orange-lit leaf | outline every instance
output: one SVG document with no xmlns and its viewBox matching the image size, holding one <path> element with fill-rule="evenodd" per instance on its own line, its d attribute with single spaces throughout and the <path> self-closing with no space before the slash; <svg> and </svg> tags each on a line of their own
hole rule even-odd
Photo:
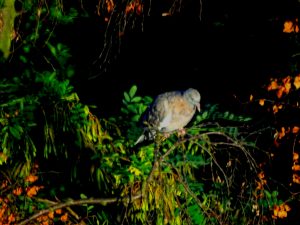
<svg viewBox="0 0 300 225">
<path fill-rule="evenodd" d="M 275 114 L 280 110 L 278 109 L 282 109 L 283 106 L 282 105 L 276 106 L 278 105 L 273 105 L 273 113 Z"/>
<path fill-rule="evenodd" d="M 60 217 L 60 219 L 62 222 L 66 222 L 68 219 L 68 214 L 66 213 Z"/>
<path fill-rule="evenodd" d="M 259 101 L 259 105 L 263 106 L 265 102 L 265 99 L 260 99 Z"/>
<path fill-rule="evenodd" d="M 8 219 L 9 225 L 10 223 L 15 221 L 15 217 L 14 214 L 10 214 L 8 218 Z"/>
<path fill-rule="evenodd" d="M 284 22 L 284 26 L 283 31 L 285 33 L 290 33 L 294 32 L 298 33 L 299 31 L 299 29 L 298 24 L 294 24 L 292 21 L 288 20 Z"/>
<path fill-rule="evenodd" d="M 143 8 L 141 4 L 139 2 L 136 7 L 136 12 L 139 16 L 140 15 L 142 14 L 142 10 Z"/>
<path fill-rule="evenodd" d="M 257 190 L 263 190 L 263 184 L 260 182 L 256 182 L 257 186 L 256 187 Z"/>
<path fill-rule="evenodd" d="M 291 21 L 285 21 L 283 25 L 283 33 L 289 33 L 293 32 L 293 22 Z"/>
<path fill-rule="evenodd" d="M 290 211 L 291 209 L 289 205 L 285 204 L 284 203 L 284 207 L 285 211 Z"/>
<path fill-rule="evenodd" d="M 278 98 L 281 98 L 283 93 L 285 90 L 286 89 L 282 86 L 280 86 L 277 91 L 276 94 Z"/>
<path fill-rule="evenodd" d="M 298 126 L 294 126 L 292 129 L 292 133 L 298 133 L 300 129 Z"/>
<path fill-rule="evenodd" d="M 283 218 L 287 217 L 287 212 L 283 210 L 280 210 L 278 213 L 278 218 Z"/>
<path fill-rule="evenodd" d="M 263 171 L 259 173 L 258 176 L 261 180 L 262 179 L 266 176 L 265 175 Z"/>
<path fill-rule="evenodd" d="M 39 190 L 40 189 L 44 187 L 40 186 L 42 187 L 35 186 L 31 186 L 33 187 L 28 187 L 26 191 L 27 191 L 27 195 L 28 197 L 32 197 L 36 195 L 37 195 L 37 193 Z"/>
<path fill-rule="evenodd" d="M 299 154 L 295 152 L 293 154 L 293 161 L 296 162 L 297 162 L 299 158 Z"/>
<path fill-rule="evenodd" d="M 293 165 L 292 168 L 293 171 L 300 171 L 300 165 L 296 164 L 297 165 Z"/>
<path fill-rule="evenodd" d="M 108 13 L 112 12 L 114 7 L 114 2 L 111 0 L 106 0 L 107 10 Z"/>
<path fill-rule="evenodd" d="M 283 80 L 284 86 L 284 91 L 287 95 L 288 94 L 291 88 L 291 78 L 289 75 L 287 78 L 286 76 Z"/>
<path fill-rule="evenodd" d="M 55 213 L 60 215 L 61 213 L 62 215 L 62 210 L 61 209 L 57 209 L 56 211 L 55 209 Z"/>
<path fill-rule="evenodd" d="M 252 102 L 254 97 L 253 96 L 251 93 L 249 100 Z"/>
<path fill-rule="evenodd" d="M 280 206 L 276 205 L 274 206 L 273 211 L 273 216 L 271 216 L 275 219 L 280 218 L 286 218 L 287 216 L 287 212 L 291 210 L 291 209 L 288 205 L 283 203 L 284 204 L 278 205 Z"/>
<path fill-rule="evenodd" d="M 21 187 L 17 187 L 17 188 L 13 190 L 13 194 L 17 196 L 19 196 L 22 192 L 22 188 Z"/>
<path fill-rule="evenodd" d="M 273 112 L 275 115 L 278 111 L 278 109 L 279 109 L 277 105 L 273 105 Z"/>
<path fill-rule="evenodd" d="M 293 83 L 296 89 L 299 89 L 300 87 L 300 74 L 296 76 Z"/>
<path fill-rule="evenodd" d="M 50 211 L 48 214 L 48 216 L 50 219 L 54 219 L 54 211 Z"/>
<path fill-rule="evenodd" d="M 6 188 L 8 186 L 8 182 L 9 181 L 5 180 L 1 183 L 0 189 Z"/>
<path fill-rule="evenodd" d="M 273 79 L 267 89 L 268 91 L 275 90 L 278 88 L 278 84 L 276 78 L 274 81 Z"/>
<path fill-rule="evenodd" d="M 284 91 L 287 95 L 288 94 L 291 88 L 291 83 L 287 83 L 286 82 Z"/>
<path fill-rule="evenodd" d="M 38 179 L 38 176 L 33 175 L 29 175 L 25 180 L 27 182 L 33 183 L 34 182 Z"/>
<path fill-rule="evenodd" d="M 283 127 L 282 127 L 280 132 L 278 132 L 278 138 L 281 139 L 285 136 L 286 132 L 285 128 Z"/>
<path fill-rule="evenodd" d="M 293 174 L 293 182 L 299 184 L 300 184 L 300 176 L 296 174 Z"/>
</svg>

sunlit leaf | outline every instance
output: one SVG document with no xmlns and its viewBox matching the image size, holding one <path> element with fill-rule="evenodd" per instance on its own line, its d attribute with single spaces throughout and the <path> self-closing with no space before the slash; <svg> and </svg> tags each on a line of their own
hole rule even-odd
<svg viewBox="0 0 300 225">
<path fill-rule="evenodd" d="M 260 99 L 259 101 L 259 105 L 264 106 L 265 100 L 266 99 Z"/>
<path fill-rule="evenodd" d="M 293 154 L 293 160 L 294 162 L 298 162 L 299 156 L 299 154 L 295 152 Z"/>
<path fill-rule="evenodd" d="M 131 99 L 135 96 L 137 90 L 137 86 L 135 85 L 133 85 L 129 91 L 129 95 Z"/>
<path fill-rule="evenodd" d="M 140 170 L 133 166 L 130 166 L 128 169 L 131 173 L 137 176 L 141 175 L 142 173 Z"/>
<path fill-rule="evenodd" d="M 277 97 L 280 98 L 282 97 L 283 93 L 285 90 L 286 89 L 282 86 L 280 86 L 276 93 Z"/>
<path fill-rule="evenodd" d="M 286 132 L 286 131 L 285 127 L 281 127 L 281 129 L 278 133 L 278 138 L 281 139 L 285 136 Z"/>
<path fill-rule="evenodd" d="M 81 193 L 80 195 L 80 199 L 87 199 L 87 196 L 85 194 Z"/>
<path fill-rule="evenodd" d="M 299 28 L 297 23 L 298 21 L 296 18 L 296 23 L 290 20 L 285 21 L 284 24 L 283 32 L 286 33 L 290 33 L 294 32 L 297 33 L 299 32 Z"/>
<path fill-rule="evenodd" d="M 299 132 L 300 128 L 300 127 L 296 126 L 295 125 L 292 129 L 292 133 L 294 133 L 294 134 Z"/>
<path fill-rule="evenodd" d="M 297 174 L 293 174 L 293 182 L 297 184 L 300 184 L 300 176 Z"/>
<path fill-rule="evenodd" d="M 251 103 L 253 100 L 254 96 L 251 94 L 249 99 Z"/>
<path fill-rule="evenodd" d="M 293 165 L 292 168 L 293 171 L 300 171 L 300 165 Z"/>
<path fill-rule="evenodd" d="M 141 101 L 143 99 L 141 97 L 137 96 L 133 98 L 132 98 L 131 102 L 137 103 Z"/>
<path fill-rule="evenodd" d="M 282 80 L 284 85 L 284 89 L 283 90 L 285 94 L 288 94 L 290 92 L 291 86 L 291 78 L 292 77 L 288 76 L 286 77 Z"/>
<path fill-rule="evenodd" d="M 57 51 L 55 47 L 48 42 L 47 41 L 47 45 L 50 51 L 53 55 L 55 57 L 57 57 Z"/>
<path fill-rule="evenodd" d="M 124 92 L 124 97 L 126 102 L 129 103 L 130 102 L 130 98 L 127 92 Z"/>
<path fill-rule="evenodd" d="M 294 78 L 294 82 L 293 83 L 296 89 L 298 90 L 300 87 L 300 74 L 298 75 Z"/>
<path fill-rule="evenodd" d="M 273 105 L 272 110 L 273 108 L 273 113 L 275 114 L 280 110 L 278 109 L 282 109 L 282 105 L 276 106 L 278 105 Z"/>
<path fill-rule="evenodd" d="M 269 91 L 278 89 L 278 86 L 277 79 L 274 80 L 273 79 L 267 89 Z"/>
</svg>

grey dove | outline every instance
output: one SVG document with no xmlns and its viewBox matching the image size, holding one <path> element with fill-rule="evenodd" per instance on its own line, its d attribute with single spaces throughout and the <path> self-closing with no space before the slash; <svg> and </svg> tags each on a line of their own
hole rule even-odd
<svg viewBox="0 0 300 225">
<path fill-rule="evenodd" d="M 184 91 L 176 91 L 168 92 L 158 95 L 153 102 L 148 108 L 145 113 L 143 119 L 144 130 L 142 135 L 138 138 L 135 144 L 141 143 L 145 140 L 153 140 L 157 132 L 160 132 L 166 134 L 170 132 L 182 129 L 189 123 L 195 114 L 196 110 L 200 111 L 200 103 L 201 97 L 199 92 L 196 89 L 190 88 Z"/>
</svg>

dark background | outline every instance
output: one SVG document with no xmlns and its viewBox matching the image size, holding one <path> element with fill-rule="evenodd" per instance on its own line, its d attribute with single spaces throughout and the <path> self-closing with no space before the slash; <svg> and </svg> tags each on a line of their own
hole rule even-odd
<svg viewBox="0 0 300 225">
<path fill-rule="evenodd" d="M 284 20 L 296 17 L 299 8 L 297 1 L 228 1 L 215 0 L 211 1 L 202 1 L 202 10 L 201 21 L 199 15 L 199 2 L 189 1 L 178 15 L 162 17 L 161 13 L 165 8 L 156 1 L 152 2 L 157 4 L 157 10 L 152 11 L 152 15 L 145 18 L 143 31 L 131 31 L 122 37 L 121 51 L 107 72 L 99 73 L 99 62 L 94 63 L 99 56 L 103 45 L 103 37 L 106 25 L 99 17 L 77 20 L 68 30 L 64 28 L 62 32 L 66 38 L 66 42 L 76 47 L 71 47 L 79 77 L 74 85 L 79 91 L 81 98 L 85 103 L 96 104 L 101 114 L 105 116 L 118 113 L 123 95 L 134 84 L 138 86 L 138 95 L 149 95 L 153 97 L 162 92 L 173 90 L 181 90 L 191 87 L 197 88 L 202 96 L 202 104 L 211 103 L 218 103 L 230 106 L 237 101 L 244 101 L 260 87 L 268 82 L 270 77 L 275 77 L 288 71 L 288 65 L 292 51 L 287 35 L 282 32 Z"/>
</svg>

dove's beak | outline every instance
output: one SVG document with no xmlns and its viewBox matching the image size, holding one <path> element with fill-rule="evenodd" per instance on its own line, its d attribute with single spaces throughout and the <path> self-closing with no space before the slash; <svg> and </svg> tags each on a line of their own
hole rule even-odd
<svg viewBox="0 0 300 225">
<path fill-rule="evenodd" d="M 200 111 L 200 103 L 197 103 L 196 106 L 199 113 Z"/>
</svg>

